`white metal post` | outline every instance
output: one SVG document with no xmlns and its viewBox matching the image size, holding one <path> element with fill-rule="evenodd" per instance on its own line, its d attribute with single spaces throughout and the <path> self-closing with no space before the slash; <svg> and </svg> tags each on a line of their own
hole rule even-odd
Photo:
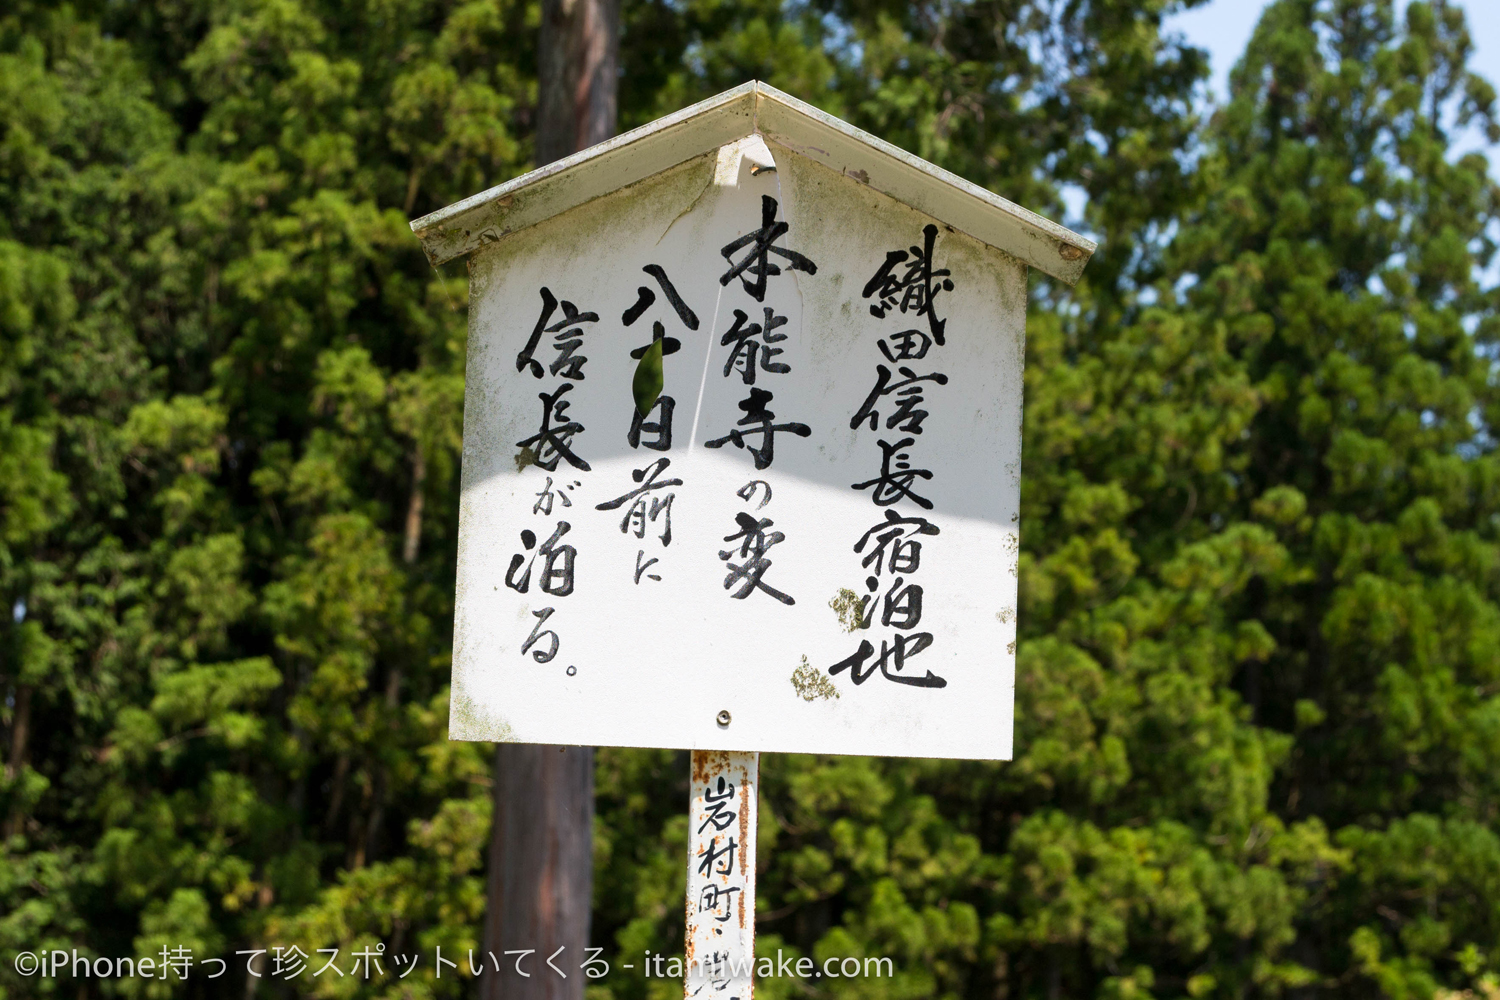
<svg viewBox="0 0 1500 1000">
<path fill-rule="evenodd" d="M 751 1000 L 753 989 L 757 807 L 759 754 L 755 752 L 692 751 L 689 847 L 686 906 L 685 997 L 689 1000 Z"/>
</svg>

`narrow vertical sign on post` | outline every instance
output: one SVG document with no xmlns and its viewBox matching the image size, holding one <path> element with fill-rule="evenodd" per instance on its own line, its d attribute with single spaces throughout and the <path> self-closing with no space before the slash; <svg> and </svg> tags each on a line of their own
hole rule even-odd
<svg viewBox="0 0 1500 1000">
<path fill-rule="evenodd" d="M 450 733 L 454 739 L 683 748 L 694 751 L 687 904 L 687 996 L 700 1000 L 749 1000 L 754 962 L 756 755 L 760 751 L 1008 759 L 1011 753 L 1020 516 L 1021 417 L 1028 265 L 1071 285 L 1095 248 L 1090 241 L 769 87 L 752 82 L 412 223 L 434 265 L 472 254 Z M 635 373 L 645 357 L 660 365 L 659 396 L 634 397 Z"/>
<path fill-rule="evenodd" d="M 687 877 L 686 914 L 685 997 L 691 1000 L 751 1000 L 754 957 L 755 855 L 759 754 L 754 752 L 693 751 L 691 773 L 690 841 Z"/>
</svg>

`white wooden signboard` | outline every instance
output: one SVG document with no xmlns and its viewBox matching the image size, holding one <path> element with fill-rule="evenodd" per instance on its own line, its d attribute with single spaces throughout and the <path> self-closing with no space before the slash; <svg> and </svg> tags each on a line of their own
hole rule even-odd
<svg viewBox="0 0 1500 1000">
<path fill-rule="evenodd" d="M 473 249 L 453 683 L 452 736 L 478 740 L 1005 759 L 1011 754 L 1027 258 L 1050 250 L 1052 270 L 1071 279 L 1093 245 L 762 85 L 751 85 L 415 224 L 436 260 Z M 644 419 L 636 411 L 631 379 L 652 339 L 663 340 L 663 394 Z M 1000 219 L 1011 253 L 984 242 Z M 905 183 L 928 212 L 897 200 Z M 907 175 L 885 186 L 871 181 L 880 170 Z M 761 126 L 771 104 L 784 128 Z"/>
<path fill-rule="evenodd" d="M 747 1000 L 752 992 L 757 752 L 770 751 L 1009 759 L 1012 735 L 1025 307 L 1028 265 L 1072 283 L 1095 248 L 1091 242 L 764 85 L 751 83 L 413 223 L 434 264 L 469 255 L 470 321 L 450 734 L 457 739 L 692 748 L 685 995 L 701 1000 Z M 660 341 L 662 394 L 641 414 L 633 391 L 640 357 Z"/>
</svg>

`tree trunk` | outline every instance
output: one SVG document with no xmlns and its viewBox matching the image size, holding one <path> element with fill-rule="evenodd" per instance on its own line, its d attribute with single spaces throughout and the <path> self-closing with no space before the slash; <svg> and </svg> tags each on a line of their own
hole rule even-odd
<svg viewBox="0 0 1500 1000">
<path fill-rule="evenodd" d="M 14 780 L 25 765 L 28 748 L 32 688 L 30 684 L 21 683 L 17 685 L 15 696 L 10 750 L 4 772 L 7 780 Z M 25 817 L 18 811 L 14 811 L 5 820 L 3 834 L 7 840 L 20 832 Z"/>
<path fill-rule="evenodd" d="M 32 687 L 28 684 L 22 683 L 17 685 L 15 697 L 11 742 L 5 773 L 6 779 L 14 779 L 24 765 L 28 747 L 30 710 Z"/>
<path fill-rule="evenodd" d="M 403 562 L 409 566 L 415 564 L 419 553 L 425 503 L 425 481 L 427 473 L 424 450 L 419 442 L 414 444 L 412 460 L 412 473 L 413 479 L 405 525 L 403 544 Z"/>
<path fill-rule="evenodd" d="M 543 0 L 539 49 L 539 93 L 535 160 L 538 167 L 610 138 L 616 129 L 619 34 L 619 0 Z"/>
<path fill-rule="evenodd" d="M 581 1000 L 587 980 L 580 968 L 587 956 L 592 890 L 593 749 L 500 743 L 496 751 L 494 810 L 489 857 L 484 949 L 493 956 L 481 981 L 481 1000 Z M 616 127 L 619 33 L 619 0 L 543 0 L 539 46 L 539 95 L 535 161 L 540 166 L 612 137 Z M 519 962 L 527 977 L 517 974 L 517 956 L 503 953 L 523 949 L 535 950 Z M 561 949 L 554 962 L 566 979 L 546 964 Z"/>
<path fill-rule="evenodd" d="M 592 882 L 593 756 L 591 748 L 501 743 L 496 754 L 495 808 L 490 846 L 485 948 L 493 957 L 481 979 L 483 1000 L 580 1000 L 587 979 L 580 969 L 587 957 Z M 519 960 L 522 976 L 517 973 L 517 956 L 504 953 L 531 948 L 534 953 Z M 546 964 L 555 955 L 554 965 L 566 975 L 565 979 Z"/>
</svg>

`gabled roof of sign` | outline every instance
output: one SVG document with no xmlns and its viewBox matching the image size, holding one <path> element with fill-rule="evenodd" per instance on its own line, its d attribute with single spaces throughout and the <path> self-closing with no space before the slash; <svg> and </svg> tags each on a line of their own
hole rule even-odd
<svg viewBox="0 0 1500 1000">
<path fill-rule="evenodd" d="M 770 86 L 755 80 L 468 198 L 410 223 L 434 266 L 470 253 L 483 245 L 639 181 L 754 133 L 854 179 L 1067 283 L 1074 284 L 1097 246 L 1094 242 Z"/>
</svg>

